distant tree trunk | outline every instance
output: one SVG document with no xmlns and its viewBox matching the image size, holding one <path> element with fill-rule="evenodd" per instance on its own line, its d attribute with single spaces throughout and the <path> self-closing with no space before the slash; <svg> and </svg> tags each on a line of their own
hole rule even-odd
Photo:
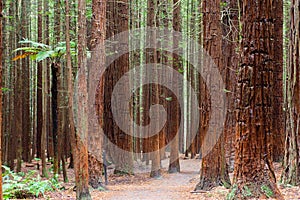
<svg viewBox="0 0 300 200">
<path fill-rule="evenodd" d="M 42 87 L 43 97 L 42 101 L 43 105 L 42 109 L 43 121 L 42 131 L 41 140 L 41 151 L 42 169 L 42 176 L 44 177 L 48 177 L 48 175 L 46 165 L 46 153 L 47 135 L 47 123 L 46 119 L 47 115 L 46 110 L 47 112 L 47 101 L 48 97 L 47 92 L 47 81 L 46 81 L 48 76 L 47 75 L 47 68 L 44 67 L 42 70 L 43 72 L 43 82 Z"/>
<path fill-rule="evenodd" d="M 15 166 L 14 162 L 15 158 L 15 147 L 16 145 L 14 133 L 15 133 L 14 118 L 14 97 L 15 99 L 14 91 L 13 91 L 9 93 L 10 104 L 9 102 L 9 115 L 8 119 L 9 123 L 8 137 L 7 148 L 8 155 L 7 156 L 7 165 L 11 168 L 9 169 L 14 170 L 14 166 Z M 15 66 L 12 66 L 9 73 L 10 81 L 9 87 L 13 89 L 14 88 L 15 70 L 14 71 Z M 15 47 L 15 36 L 14 34 L 10 32 L 9 35 L 9 46 L 12 48 L 9 50 L 13 50 Z M 15 6 L 14 2 L 10 2 L 9 7 L 9 12 L 8 12 L 10 16 L 13 16 L 15 12 Z M 8 23 L 14 24 L 15 23 L 13 19 L 8 19 Z"/>
<path fill-rule="evenodd" d="M 106 29 L 106 0 L 92 0 L 92 10 L 93 14 L 92 21 L 92 27 L 90 44 L 91 50 L 91 65 L 96 66 L 94 65 L 99 65 L 103 68 L 105 64 L 105 55 L 104 44 Z M 102 164 L 103 163 L 102 158 L 102 144 L 103 142 L 102 133 L 96 128 L 93 128 L 94 124 L 89 123 L 91 129 L 89 136 L 89 184 L 94 188 L 98 188 L 102 186 L 101 181 L 103 167 Z M 99 108 L 94 106 L 94 105 L 99 103 L 99 98 L 103 97 L 101 93 L 98 92 L 96 102 L 90 102 L 91 106 L 89 108 L 94 110 Z M 96 80 L 92 79 L 93 83 L 90 82 L 89 85 L 94 84 L 99 84 L 97 77 Z M 96 123 L 97 128 L 101 120 L 96 121 L 92 121 L 92 123 Z M 102 117 L 100 113 L 97 113 L 99 118 Z M 97 132 L 91 132 L 95 130 Z M 96 68 L 95 66 L 91 68 Z M 93 86 L 89 88 L 94 88 Z M 92 74 L 89 75 L 92 76 Z"/>
<path fill-rule="evenodd" d="M 159 135 L 158 133 L 150 137 L 151 136 L 147 133 L 148 134 L 148 138 L 146 140 L 146 146 L 147 144 L 149 149 L 148 149 L 151 156 L 150 159 L 152 160 L 151 165 L 151 170 L 150 177 L 161 177 L 160 164 L 159 139 Z M 151 105 L 160 103 L 159 102 L 159 93 L 158 84 L 149 84 L 145 92 L 149 94 L 148 99 L 144 98 L 143 101 L 145 101 L 148 106 L 148 107 L 143 108 L 147 110 L 145 117 L 146 117 L 148 122 L 150 123 L 156 123 L 156 126 L 158 126 L 157 122 L 154 120 L 150 122 L 149 114 L 149 110 L 151 106 Z M 157 1 L 153 0 L 148 0 L 147 26 L 150 27 L 157 27 L 155 16 L 155 15 L 157 8 Z M 146 63 L 156 65 L 157 63 L 157 50 L 155 49 L 147 49 L 146 52 Z M 147 43 L 151 43 L 151 42 L 156 40 L 156 35 L 152 32 L 148 32 L 146 38 L 147 36 Z M 150 74 L 147 73 L 146 77 L 147 76 L 151 76 L 150 80 L 158 79 L 158 77 L 154 77 Z M 155 113 L 156 117 L 157 117 L 158 113 Z"/>
<path fill-rule="evenodd" d="M 132 152 L 132 137 L 129 133 L 125 133 L 121 130 L 113 119 L 111 104 L 110 102 L 113 89 L 116 84 L 123 75 L 125 73 L 129 71 L 129 52 L 121 56 L 113 62 L 105 72 L 104 77 L 105 77 L 104 86 L 104 105 L 104 110 L 104 132 L 108 134 L 108 138 L 112 143 L 112 145 L 109 145 L 109 153 L 111 156 L 115 165 L 114 173 L 121 174 L 133 174 L 133 155 L 129 152 Z M 124 31 L 128 31 L 128 4 L 129 6 L 128 0 L 119 1 L 109 2 L 107 12 L 108 25 L 107 32 L 107 38 L 111 37 Z M 125 41 L 123 45 L 122 43 L 117 44 L 119 48 L 123 51 L 127 50 L 129 47 Z M 124 91 L 128 91 L 129 83 L 123 86 Z M 124 40 L 128 40 L 128 38 L 124 38 Z M 122 149 L 122 152 L 117 149 Z"/>
<path fill-rule="evenodd" d="M 36 142 L 36 156 L 37 158 L 41 158 L 41 140 L 43 121 L 43 111 L 42 113 L 43 106 L 42 102 L 43 104 L 42 84 L 42 80 L 43 74 L 42 69 L 43 65 L 40 61 L 37 65 L 37 103 L 36 101 L 37 108 L 36 112 L 37 118 L 36 116 L 37 121 Z M 42 43 L 43 37 L 43 31 L 42 8 L 43 3 L 42 0 L 39 0 L 38 3 L 38 9 L 37 7 L 38 15 L 38 42 Z"/>
<path fill-rule="evenodd" d="M 233 186 L 229 195 L 233 199 L 245 199 L 269 197 L 280 199 L 284 199 L 277 187 L 272 161 L 271 149 L 272 135 L 274 131 L 272 125 L 272 113 L 275 106 L 272 99 L 276 90 L 273 75 L 275 68 L 275 62 L 277 50 L 275 45 L 276 41 L 273 38 L 275 37 L 274 26 L 276 15 L 277 15 L 274 2 L 270 0 L 255 1 L 243 0 L 242 5 L 242 31 L 241 36 L 242 40 L 241 47 L 241 61 L 239 66 L 237 98 L 238 104 L 237 110 L 236 149 L 235 164 Z"/>
<path fill-rule="evenodd" d="M 53 167 L 53 171 L 54 177 L 58 172 L 58 143 L 57 139 L 58 129 L 58 80 L 60 76 L 59 73 L 60 64 L 58 63 L 53 62 L 51 65 L 52 80 L 51 89 L 51 97 L 52 120 L 52 124 L 53 122 L 52 128 L 53 144 L 54 156 Z"/>
<path fill-rule="evenodd" d="M 3 5 L 2 0 L 0 0 L 0 166 L 2 166 L 2 146 L 3 148 L 2 141 L 2 60 L 3 46 L 2 37 L 2 31 L 3 25 L 2 27 L 3 16 L 2 11 Z M 3 198 L 2 187 L 2 167 L 0 167 L 0 200 L 4 199 Z"/>
<path fill-rule="evenodd" d="M 65 121 L 64 132 L 65 130 L 64 138 L 63 140 L 65 145 L 67 145 L 69 141 L 67 138 L 70 137 L 76 133 L 74 133 L 73 112 L 69 113 L 72 108 L 72 107 L 69 102 L 73 103 L 71 102 L 73 101 L 69 99 L 70 97 L 70 93 L 72 96 L 72 89 L 71 89 L 73 85 L 72 76 L 72 64 L 71 55 L 70 34 L 70 8 L 69 1 L 65 0 L 65 10 L 66 14 L 65 19 L 65 26 L 66 34 L 65 32 L 66 50 L 66 63 L 65 78 L 66 82 L 65 83 L 67 86 L 66 90 L 68 93 L 67 97 L 68 101 L 66 106 L 71 106 L 66 110 L 65 115 Z M 68 180 L 65 160 L 68 147 L 64 147 L 62 156 L 61 156 L 63 168 L 63 172 L 64 182 L 68 182 Z M 67 127 L 69 127 L 70 126 L 69 130 Z M 66 117 L 69 116 L 69 118 Z M 71 119 L 72 121 L 69 120 Z"/>
<path fill-rule="evenodd" d="M 79 70 L 82 70 L 78 77 L 78 86 L 77 90 L 82 94 L 77 96 L 79 99 L 77 103 L 81 105 L 80 112 L 79 110 L 81 119 L 80 122 L 78 120 L 78 132 L 79 133 L 75 134 L 73 123 L 73 108 L 72 110 L 73 103 L 72 74 L 70 58 L 70 54 L 68 51 L 68 71 L 69 107 L 69 121 L 71 128 L 71 136 L 74 160 L 75 175 L 76 189 L 76 199 L 81 200 L 91 200 L 91 196 L 89 192 L 88 183 L 89 179 L 88 168 L 88 150 L 87 146 L 88 136 L 87 107 L 88 101 L 87 96 L 87 76 L 86 78 L 87 71 L 86 42 L 86 0 L 78 0 L 78 64 Z"/>
<path fill-rule="evenodd" d="M 224 133 L 219 133 L 221 134 L 217 142 L 211 151 L 206 155 L 202 158 L 202 163 L 200 175 L 200 181 L 196 186 L 195 190 L 209 190 L 214 187 L 222 185 L 226 187 L 230 187 L 230 181 L 228 172 L 228 168 L 226 164 L 225 156 L 224 141 Z M 203 46 L 206 51 L 211 57 L 218 69 L 222 71 L 224 67 L 222 61 L 222 33 L 220 19 L 221 19 L 220 6 L 220 0 L 213 1 L 211 0 L 204 0 L 202 9 L 203 15 L 203 27 L 204 35 L 203 33 L 204 41 Z M 209 82 L 209 78 L 206 78 L 207 83 L 201 82 L 201 96 L 203 93 L 203 98 L 201 99 L 202 111 L 201 116 L 203 116 L 201 123 L 200 131 L 202 130 L 201 134 L 205 135 L 208 134 L 209 117 L 211 108 L 211 106 L 218 106 L 222 109 L 224 105 L 211 105 L 210 99 L 208 95 L 209 90 L 208 89 L 212 83 Z M 203 144 L 203 153 L 207 152 L 206 146 L 207 147 L 215 144 Z"/>
<path fill-rule="evenodd" d="M 29 75 L 29 60 L 27 57 L 26 59 L 22 59 L 22 82 L 23 80 L 22 87 L 22 102 L 23 106 L 22 111 L 22 139 L 23 137 L 22 144 L 22 157 L 25 163 L 31 161 L 30 155 L 31 147 L 31 142 L 30 140 L 31 136 L 30 125 L 31 127 L 30 112 L 30 101 L 29 92 L 30 88 L 29 81 L 30 80 Z M 22 15 L 21 13 L 22 19 L 22 38 L 28 38 L 29 27 L 28 24 L 28 7 L 30 7 L 31 2 L 27 0 L 23 0 L 25 1 L 22 1 Z"/>
<path fill-rule="evenodd" d="M 176 99 L 173 99 L 171 103 L 172 109 L 172 115 L 174 115 L 170 132 L 169 133 L 169 137 L 172 138 L 171 144 L 170 161 L 168 171 L 170 173 L 175 173 L 180 172 L 179 155 L 179 136 L 178 132 L 180 123 L 180 108 Z M 181 9 L 180 3 L 182 3 L 178 0 L 173 0 L 173 30 L 179 32 L 180 30 L 180 7 Z M 178 72 L 180 65 L 179 55 L 175 54 L 173 54 L 173 69 L 177 71 Z M 173 48 L 175 49 L 179 48 L 179 42 L 176 37 L 174 37 L 173 42 Z"/>
<path fill-rule="evenodd" d="M 291 15 L 290 23 L 289 50 L 289 54 L 287 70 L 287 98 L 286 125 L 285 148 L 284 165 L 284 169 L 282 173 L 281 178 L 282 182 L 286 184 L 296 185 L 300 184 L 300 154 L 299 156 L 300 145 L 299 141 L 300 135 L 300 98 L 300 69 L 299 71 L 300 61 L 299 59 L 300 55 L 300 21 L 299 17 L 300 13 L 300 0 L 294 0 L 291 2 L 290 17 Z"/>
<path fill-rule="evenodd" d="M 48 127 L 48 123 L 47 119 L 50 115 L 50 113 L 47 113 L 48 103 L 48 70 L 48 62 L 49 64 L 48 60 L 44 61 L 44 66 L 42 69 L 42 75 L 43 73 L 42 82 L 42 96 L 43 94 L 42 103 L 42 114 L 43 118 L 42 121 L 43 127 L 42 125 L 41 144 L 41 150 L 42 170 L 42 176 L 44 177 L 48 177 L 48 175 L 46 165 L 46 151 L 47 145 Z M 43 34 L 44 34 L 45 42 L 48 46 L 49 45 L 49 41 L 48 36 L 49 32 L 48 25 L 49 18 L 47 15 L 44 19 L 44 23 L 43 26 L 45 30 Z M 49 8 L 46 6 L 49 3 L 45 0 L 43 1 L 45 13 L 46 11 L 47 13 Z"/>
<path fill-rule="evenodd" d="M 23 133 L 22 126 L 22 114 L 23 110 L 22 97 L 22 82 L 23 84 L 22 77 L 22 69 L 21 62 L 22 61 L 18 60 L 15 65 L 15 70 L 14 68 L 16 75 L 14 85 L 14 92 L 15 97 L 14 102 L 14 107 L 15 121 L 14 119 L 15 125 L 14 123 L 15 129 L 15 133 L 16 147 L 15 145 L 16 156 L 17 162 L 16 171 L 19 172 L 21 171 L 22 159 L 22 131 Z M 19 17 L 20 13 L 18 9 L 17 10 L 15 17 L 16 15 L 16 22 L 17 24 L 21 24 L 21 18 Z M 21 31 L 20 28 L 16 34 L 16 43 L 17 45 L 17 41 L 21 39 Z M 15 2 L 16 6 L 16 8 L 18 8 L 20 2 Z"/>
<path fill-rule="evenodd" d="M 272 146 L 273 150 L 273 159 L 275 162 L 279 162 L 283 160 L 284 154 L 284 140 L 285 136 L 284 131 L 284 119 L 285 119 L 283 111 L 283 0 L 276 0 L 273 3 L 275 8 L 273 9 L 276 14 L 274 26 L 274 39 L 276 42 L 274 43 L 276 51 L 274 55 L 274 96 L 273 103 L 274 101 L 273 118 L 273 142 Z"/>
<path fill-rule="evenodd" d="M 223 35 L 222 46 L 222 53 L 223 57 L 222 61 L 223 65 L 223 68 L 221 72 L 225 85 L 227 92 L 226 94 L 227 98 L 227 104 L 226 119 L 224 128 L 225 146 L 226 161 L 228 165 L 230 171 L 233 171 L 234 165 L 234 151 L 235 149 L 234 145 L 235 139 L 235 129 L 236 123 L 235 114 L 234 109 L 235 111 L 236 86 L 237 82 L 237 77 L 238 57 L 239 59 L 238 50 L 239 44 L 238 40 L 239 32 L 239 13 L 238 2 L 235 0 L 226 0 L 227 5 L 223 7 L 223 12 L 224 12 L 222 24 Z"/>
<path fill-rule="evenodd" d="M 53 152 L 53 175 L 55 176 L 59 171 L 61 149 L 60 145 L 61 143 L 63 127 L 62 128 L 63 123 L 62 120 L 63 116 L 63 112 L 61 108 L 63 105 L 63 86 L 62 88 L 63 82 L 63 72 L 60 61 L 54 61 L 51 65 L 51 73 L 52 77 L 51 84 L 51 109 L 52 116 L 51 114 L 52 119 L 51 128 L 52 126 L 50 138 L 52 144 Z M 60 42 L 62 29 L 61 28 L 61 15 L 60 11 L 61 7 L 61 1 L 58 1 L 54 4 L 59 8 L 55 10 L 54 19 L 55 26 L 54 31 L 55 35 L 54 40 L 57 45 Z"/>
</svg>

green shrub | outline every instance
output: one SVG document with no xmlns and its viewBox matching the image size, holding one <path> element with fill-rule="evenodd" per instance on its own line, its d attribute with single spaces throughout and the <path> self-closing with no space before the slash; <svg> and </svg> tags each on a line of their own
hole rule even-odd
<svg viewBox="0 0 300 200">
<path fill-rule="evenodd" d="M 37 197 L 44 196 L 44 193 L 49 191 L 53 191 L 60 188 L 60 185 L 58 181 L 57 182 L 57 177 L 52 178 L 48 180 L 42 180 L 39 174 L 36 174 L 36 171 L 29 171 L 27 174 L 23 173 L 16 173 L 10 170 L 10 168 L 5 166 L 2 166 L 4 172 L 3 173 L 3 198 L 5 199 L 18 198 L 16 199 L 32 198 Z"/>
</svg>

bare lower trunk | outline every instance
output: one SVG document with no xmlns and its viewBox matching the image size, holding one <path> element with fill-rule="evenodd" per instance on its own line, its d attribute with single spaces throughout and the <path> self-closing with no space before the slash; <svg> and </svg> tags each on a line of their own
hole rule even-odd
<svg viewBox="0 0 300 200">
<path fill-rule="evenodd" d="M 279 50 L 275 48 L 274 33 L 274 25 L 276 13 L 275 13 L 273 1 L 265 0 L 256 2 L 252 1 L 244 0 L 242 7 L 242 39 L 241 48 L 242 52 L 238 78 L 238 102 L 237 112 L 236 147 L 235 162 L 234 183 L 231 191 L 228 196 L 232 199 L 244 199 L 268 197 L 283 199 L 281 194 L 277 187 L 275 177 L 272 161 L 271 147 L 273 130 L 272 121 L 272 113 L 275 105 L 272 99 L 274 95 L 275 85 L 273 75 L 275 68 L 275 53 Z"/>
</svg>

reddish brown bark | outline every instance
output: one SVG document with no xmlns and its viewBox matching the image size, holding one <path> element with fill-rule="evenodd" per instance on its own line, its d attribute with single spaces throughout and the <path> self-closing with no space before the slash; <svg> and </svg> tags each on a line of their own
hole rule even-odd
<svg viewBox="0 0 300 200">
<path fill-rule="evenodd" d="M 2 9 L 3 5 L 2 0 L 0 0 L 0 166 L 2 166 L 2 60 L 3 47 L 2 40 L 2 22 L 3 18 Z M 2 167 L 0 169 L 0 200 L 4 199 L 3 198 L 2 189 Z"/>
<path fill-rule="evenodd" d="M 221 71 L 222 76 L 225 83 L 225 87 L 227 91 L 226 95 L 227 99 L 227 104 L 226 119 L 224 129 L 226 161 L 228 165 L 230 171 L 233 171 L 234 165 L 234 154 L 235 148 L 234 144 L 235 140 L 235 128 L 236 124 L 235 113 L 236 86 L 237 82 L 237 71 L 239 55 L 238 47 L 239 43 L 238 41 L 239 27 L 239 18 L 238 2 L 235 0 L 225 0 L 227 5 L 223 7 L 223 13 L 222 29 L 223 33 L 222 48 L 223 59 L 222 57 L 223 68 Z"/>
<path fill-rule="evenodd" d="M 30 155 L 31 149 L 31 133 L 30 128 L 31 124 L 30 117 L 30 103 L 29 92 L 30 88 L 29 81 L 30 80 L 29 75 L 29 60 L 27 57 L 26 59 L 22 59 L 22 97 L 22 102 L 23 106 L 22 111 L 22 143 L 22 157 L 24 162 L 28 162 L 31 161 Z M 29 28 L 28 23 L 28 15 L 24 13 L 28 13 L 28 6 L 30 6 L 27 1 L 22 1 L 22 15 L 21 13 L 22 19 L 22 38 L 28 38 L 28 32 Z"/>
<path fill-rule="evenodd" d="M 36 133 L 36 156 L 37 158 L 41 158 L 41 139 L 43 122 L 43 118 L 42 113 L 43 104 L 42 98 L 43 100 L 42 87 L 42 66 L 43 68 L 42 62 L 39 62 L 37 65 L 37 91 L 36 95 L 37 95 L 36 107 L 37 105 L 36 114 L 37 123 L 36 128 L 37 128 Z M 43 29 L 42 10 L 42 1 L 39 1 L 38 4 L 38 10 L 37 8 L 38 14 L 38 42 L 42 43 L 43 37 Z"/>
<path fill-rule="evenodd" d="M 238 101 L 237 114 L 236 145 L 234 183 L 230 195 L 237 199 L 261 198 L 267 196 L 279 199 L 284 199 L 277 187 L 272 163 L 271 146 L 273 129 L 272 124 L 272 115 L 274 107 L 273 99 L 275 87 L 274 86 L 275 54 L 277 50 L 275 47 L 275 34 L 274 25 L 276 16 L 275 9 L 276 5 L 271 0 L 255 1 L 244 0 L 242 3 L 242 26 L 241 60 L 239 68 L 238 83 Z"/>
<path fill-rule="evenodd" d="M 72 146 L 72 150 L 74 158 L 75 177 L 76 187 L 76 199 L 86 199 L 90 200 L 91 198 L 89 191 L 88 183 L 89 179 L 88 168 L 88 151 L 87 144 L 88 140 L 87 105 L 88 101 L 87 96 L 87 79 L 86 74 L 87 70 L 86 43 L 86 4 L 85 0 L 78 0 L 78 41 L 80 41 L 78 44 L 78 67 L 81 72 L 78 78 L 78 89 L 83 95 L 78 95 L 78 104 L 80 104 L 80 115 L 81 119 L 78 125 L 78 131 L 76 135 L 74 130 L 71 131 Z M 70 56 L 68 62 L 69 70 L 68 68 L 69 104 L 69 123 L 71 123 L 71 127 L 73 130 L 73 110 L 71 109 L 73 105 L 73 97 L 72 80 L 72 72 L 70 66 Z"/>
<path fill-rule="evenodd" d="M 172 125 L 169 133 L 171 136 L 172 140 L 171 144 L 170 161 L 168 171 L 170 173 L 175 173 L 180 172 L 179 155 L 179 134 L 177 133 L 179 129 L 180 121 L 180 108 L 176 99 L 172 99 L 172 102 L 170 106 L 172 107 L 172 115 L 174 115 L 173 121 L 169 123 L 173 124 Z M 180 31 L 180 1 L 176 0 L 173 0 L 173 5 L 175 6 L 173 10 L 173 29 L 176 31 Z M 178 71 L 180 67 L 180 64 L 179 55 L 175 54 L 173 54 L 173 61 L 172 65 L 174 70 Z M 174 36 L 173 43 L 173 49 L 177 49 L 179 45 L 179 41 Z"/>
<path fill-rule="evenodd" d="M 111 157 L 115 167 L 114 173 L 123 174 L 133 174 L 133 169 L 132 142 L 132 137 L 130 133 L 126 133 L 119 128 L 113 117 L 111 101 L 111 98 L 114 87 L 119 80 L 129 69 L 129 53 L 125 53 L 116 59 L 114 61 L 106 70 L 104 76 L 104 109 L 103 107 L 105 116 L 103 119 L 104 128 L 103 126 L 104 131 L 111 143 L 108 147 L 109 151 L 108 153 Z M 108 25 L 107 28 L 107 37 L 110 38 L 124 31 L 128 30 L 128 0 L 124 0 L 122 1 L 113 1 L 108 3 L 107 14 Z M 117 43 L 117 48 L 124 52 L 128 52 L 128 38 L 124 38 L 124 42 Z M 124 91 L 128 91 L 129 83 L 123 86 Z M 114 113 L 119 116 L 120 116 L 120 113 Z"/>
<path fill-rule="evenodd" d="M 207 153 L 202 159 L 202 165 L 200 175 L 200 181 L 196 186 L 195 190 L 209 190 L 214 187 L 221 185 L 227 187 L 230 185 L 230 181 L 226 164 L 225 156 L 224 143 L 224 136 L 222 133 L 218 141 L 210 152 L 207 152 L 207 147 L 215 144 L 203 144 L 202 152 Z M 220 20 L 221 16 L 220 9 L 220 1 L 218 0 L 216 1 L 204 0 L 202 9 L 203 15 L 203 46 L 206 51 L 211 57 L 214 62 L 214 64 L 218 67 L 220 71 L 223 71 L 222 54 L 221 48 L 222 42 L 222 34 Z M 211 87 L 210 79 L 206 76 L 206 82 L 200 82 L 200 90 L 201 94 L 200 105 L 201 103 L 200 110 L 201 110 L 200 117 L 201 121 L 200 128 L 200 133 L 203 137 L 207 134 L 209 123 L 209 118 L 211 106 L 219 106 L 221 110 L 223 105 L 211 105 L 210 98 L 208 95 L 209 91 L 207 87 Z"/>
<path fill-rule="evenodd" d="M 285 119 L 283 111 L 283 0 L 276 0 L 272 3 L 277 6 L 275 6 L 274 11 L 276 13 L 274 27 L 274 39 L 276 42 L 274 43 L 276 51 L 274 58 L 274 96 L 273 103 L 274 101 L 273 120 L 273 142 L 272 146 L 273 150 L 273 159 L 275 162 L 279 162 L 283 160 L 284 154 L 284 140 L 285 136 L 284 131 L 284 119 Z"/>
<path fill-rule="evenodd" d="M 91 39 L 90 44 L 92 52 L 91 64 L 95 69 L 95 65 L 99 65 L 100 62 L 103 68 L 105 61 L 105 55 L 104 44 L 106 28 L 106 0 L 92 0 L 92 7 L 93 15 L 92 22 Z M 103 141 L 102 135 L 99 135 L 99 133 L 93 133 L 90 131 L 91 135 L 89 135 L 89 183 L 93 188 L 97 188 L 102 187 L 102 172 L 103 168 L 102 163 L 103 163 L 102 158 L 102 145 Z M 99 98 L 103 98 L 103 94 L 98 90 L 97 98 L 96 100 L 99 105 Z M 101 115 L 103 112 L 98 113 L 99 118 L 104 117 Z M 93 107 L 94 110 L 98 108 Z"/>
<path fill-rule="evenodd" d="M 293 0 L 291 3 L 290 15 L 291 17 L 290 23 L 289 48 L 289 56 L 287 70 L 287 92 L 286 96 L 287 98 L 286 125 L 285 148 L 284 165 L 284 169 L 282 173 L 281 179 L 283 183 L 287 184 L 296 185 L 300 184 L 300 157 L 299 152 L 300 144 L 299 140 L 300 136 L 299 132 L 300 108 L 300 79 L 299 81 L 300 73 L 299 67 L 300 65 L 300 28 L 300 21 L 299 17 L 300 13 L 300 0 Z"/>
</svg>

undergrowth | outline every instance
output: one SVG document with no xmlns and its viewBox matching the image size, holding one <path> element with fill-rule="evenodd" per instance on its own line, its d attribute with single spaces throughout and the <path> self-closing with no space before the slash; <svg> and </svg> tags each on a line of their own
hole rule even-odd
<svg viewBox="0 0 300 200">
<path fill-rule="evenodd" d="M 56 176 L 48 180 L 42 180 L 42 179 L 38 173 L 37 175 L 37 171 L 32 170 L 25 174 L 24 172 L 18 173 L 11 171 L 9 167 L 3 166 L 1 167 L 5 170 L 3 170 L 3 198 L 6 199 L 22 199 L 38 197 L 44 196 L 45 192 L 53 191 L 61 188 L 61 187 Z"/>
</svg>

